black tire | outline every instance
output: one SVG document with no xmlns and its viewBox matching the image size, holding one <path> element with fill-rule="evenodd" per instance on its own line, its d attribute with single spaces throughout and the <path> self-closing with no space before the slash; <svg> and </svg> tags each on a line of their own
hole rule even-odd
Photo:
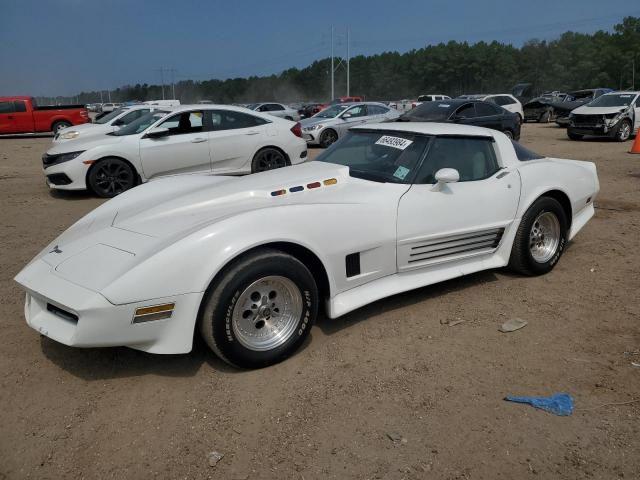
<svg viewBox="0 0 640 480">
<path fill-rule="evenodd" d="M 268 148 L 270 147 L 259 150 L 254 156 L 252 163 L 252 173 L 254 173 L 271 170 L 284 167 L 288 165 L 287 159 L 281 151 L 274 148 Z"/>
<path fill-rule="evenodd" d="M 510 139 L 514 139 L 514 135 L 512 131 L 508 129 L 506 129 L 502 132 Z"/>
<path fill-rule="evenodd" d="M 569 130 L 567 130 L 567 134 L 569 139 L 574 140 L 581 140 L 583 139 L 583 135 L 579 134 L 577 134 Z"/>
<path fill-rule="evenodd" d="M 219 278 L 207 291 L 202 306 L 199 321 L 200 331 L 204 340 L 217 356 L 231 365 L 244 368 L 261 368 L 280 362 L 294 353 L 308 336 L 317 314 L 319 302 L 317 286 L 312 275 L 305 265 L 294 257 L 275 249 L 263 249 L 242 257 L 224 269 Z M 302 300 L 302 308 L 295 327 L 283 343 L 271 349 L 258 351 L 242 344 L 242 339 L 238 337 L 234 320 L 234 312 L 244 292 L 258 280 L 273 276 L 284 277 L 294 283 Z M 264 328 L 258 326 L 259 320 L 255 325 L 255 329 Z"/>
<path fill-rule="evenodd" d="M 329 128 L 323 131 L 319 139 L 319 143 L 322 148 L 327 148 L 338 140 L 338 133 L 334 130 Z"/>
<path fill-rule="evenodd" d="M 623 142 L 629 140 L 631 137 L 633 130 L 630 120 L 624 119 L 617 125 L 616 131 L 614 135 L 614 139 L 619 142 Z"/>
<path fill-rule="evenodd" d="M 515 237 L 508 266 L 513 271 L 526 275 L 541 275 L 551 271 L 561 256 L 567 243 L 567 237 L 568 223 L 566 214 L 560 203 L 553 198 L 544 196 L 539 198 L 531 205 L 522 218 Z M 551 214 L 557 219 L 559 227 L 558 241 L 555 249 L 547 261 L 541 262 L 535 259 L 531 250 L 531 234 L 537 220 L 543 214 Z"/>
<path fill-rule="evenodd" d="M 72 124 L 66 121 L 57 121 L 59 122 L 55 122 L 52 126 L 52 131 L 55 135 L 58 131 L 72 126 Z"/>
<path fill-rule="evenodd" d="M 90 190 L 97 195 L 104 198 L 111 198 L 135 186 L 136 184 L 136 174 L 127 162 L 118 158 L 104 158 L 93 164 L 87 175 L 87 183 Z"/>
<path fill-rule="evenodd" d="M 540 116 L 538 120 L 538 123 L 549 123 L 551 118 L 551 112 L 548 110 L 543 113 Z"/>
</svg>

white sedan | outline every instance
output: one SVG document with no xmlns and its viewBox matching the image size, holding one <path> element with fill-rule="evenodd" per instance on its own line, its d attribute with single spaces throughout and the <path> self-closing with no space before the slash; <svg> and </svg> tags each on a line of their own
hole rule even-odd
<svg viewBox="0 0 640 480">
<path fill-rule="evenodd" d="M 157 107 L 145 105 L 141 106 L 124 107 L 114 110 L 108 114 L 95 120 L 93 123 L 87 123 L 69 127 L 58 131 L 55 135 L 53 141 L 54 144 L 62 143 L 71 140 L 76 139 L 81 136 L 85 137 L 88 135 L 101 135 L 115 131 L 129 124 L 150 112 L 159 108 Z"/>
<path fill-rule="evenodd" d="M 48 185 L 53 189 L 76 190 L 89 189 L 101 197 L 113 197 L 141 183 L 166 175 L 208 173 L 236 175 L 263 171 L 304 162 L 307 155 L 306 142 L 302 139 L 301 126 L 295 123 L 238 107 L 213 105 L 186 105 L 168 110 L 164 108 L 148 113 L 119 130 L 103 135 L 82 137 L 55 145 L 42 156 L 43 168 Z"/>
<path fill-rule="evenodd" d="M 293 121 L 300 121 L 300 116 L 297 110 L 282 104 L 278 103 L 254 103 L 246 105 L 248 109 L 272 115 L 278 117 Z"/>
<path fill-rule="evenodd" d="M 550 272 L 570 242 L 594 214 L 594 200 L 600 188 L 594 163 L 545 158 L 511 142 L 502 132 L 470 126 L 432 123 L 395 123 L 358 126 L 314 161 L 289 168 L 242 177 L 194 176 L 151 182 L 107 202 L 77 222 L 38 254 L 15 278 L 26 291 L 26 322 L 40 333 L 66 345 L 80 347 L 125 346 L 153 353 L 189 353 L 197 331 L 217 355 L 233 365 L 251 368 L 269 365 L 290 356 L 305 340 L 320 308 L 333 319 L 384 297 L 478 271 L 506 266 L 527 276 Z"/>
</svg>

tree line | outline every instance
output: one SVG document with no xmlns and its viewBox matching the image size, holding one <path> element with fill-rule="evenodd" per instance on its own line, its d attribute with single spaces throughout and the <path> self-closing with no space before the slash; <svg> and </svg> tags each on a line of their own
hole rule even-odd
<svg viewBox="0 0 640 480">
<path fill-rule="evenodd" d="M 369 100 L 384 100 L 413 99 L 424 93 L 435 93 L 455 96 L 466 93 L 486 93 L 509 92 L 516 83 L 532 83 L 536 91 L 561 90 L 602 87 L 625 89 L 633 87 L 634 63 L 640 68 L 640 17 L 626 17 L 609 32 L 600 30 L 592 34 L 568 32 L 551 41 L 532 39 L 519 48 L 495 41 L 472 43 L 451 41 L 412 50 L 405 53 L 387 52 L 369 56 L 354 56 L 350 62 L 350 94 L 363 96 Z M 330 58 L 323 58 L 302 69 L 291 68 L 274 75 L 221 80 L 215 79 L 201 81 L 187 80 L 175 84 L 176 95 L 184 104 L 207 100 L 217 103 L 241 103 L 257 101 L 328 101 L 330 96 Z M 146 84 L 122 86 L 111 93 L 112 101 L 153 100 L 162 98 L 162 86 Z M 344 70 L 340 68 L 335 74 L 336 96 L 346 95 L 346 79 Z M 99 92 L 81 92 L 74 100 L 80 103 L 97 102 L 100 97 Z M 165 87 L 165 96 L 170 99 L 170 87 Z M 640 84 L 640 77 L 634 83 Z"/>
</svg>

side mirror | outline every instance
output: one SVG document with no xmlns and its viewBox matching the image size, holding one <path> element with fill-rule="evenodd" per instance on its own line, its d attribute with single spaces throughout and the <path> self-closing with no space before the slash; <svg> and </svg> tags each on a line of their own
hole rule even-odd
<svg viewBox="0 0 640 480">
<path fill-rule="evenodd" d="M 439 191 L 444 184 L 450 183 L 454 183 L 458 182 L 460 178 L 459 173 L 456 169 L 450 168 L 442 168 L 436 172 L 435 177 L 436 183 L 433 188 L 434 191 Z"/>
<path fill-rule="evenodd" d="M 348 113 L 344 113 L 346 114 L 343 114 L 341 118 L 345 120 L 351 118 L 352 116 L 352 115 Z"/>
<path fill-rule="evenodd" d="M 158 138 L 169 135 L 169 129 L 160 127 L 151 130 L 144 135 L 144 138 Z"/>
</svg>

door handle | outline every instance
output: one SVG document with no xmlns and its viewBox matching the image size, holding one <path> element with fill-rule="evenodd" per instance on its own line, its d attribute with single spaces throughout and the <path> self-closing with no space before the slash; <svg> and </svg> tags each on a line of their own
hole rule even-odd
<svg viewBox="0 0 640 480">
<path fill-rule="evenodd" d="M 191 143 L 201 143 L 207 141 L 207 139 L 206 138 L 202 138 L 198 137 L 191 140 Z"/>
<path fill-rule="evenodd" d="M 259 131 L 250 131 L 245 134 L 246 135 L 256 135 L 260 133 Z"/>
</svg>

